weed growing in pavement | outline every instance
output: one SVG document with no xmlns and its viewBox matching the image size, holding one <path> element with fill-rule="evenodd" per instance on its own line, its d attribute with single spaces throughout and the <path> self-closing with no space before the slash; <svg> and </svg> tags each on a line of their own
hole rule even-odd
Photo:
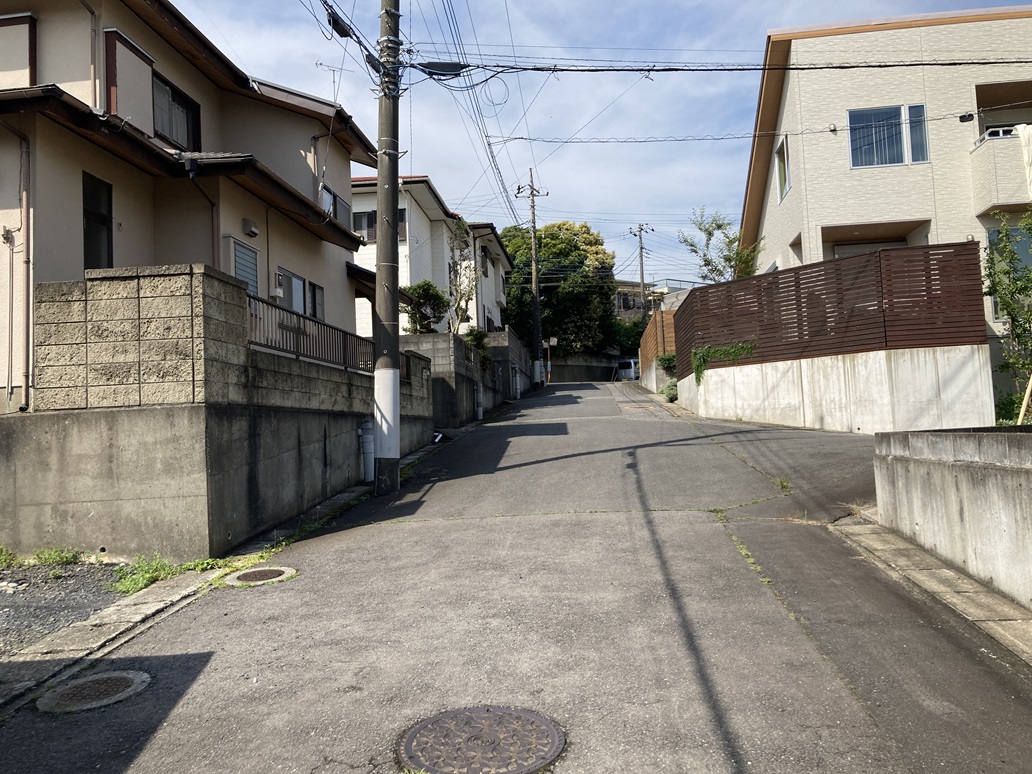
<svg viewBox="0 0 1032 774">
<path fill-rule="evenodd" d="M 786 478 L 782 477 L 778 477 L 773 479 L 774 483 L 783 491 L 787 492 L 791 489 L 791 485 L 790 481 Z"/>
<path fill-rule="evenodd" d="M 760 577 L 761 582 L 768 585 L 772 583 L 772 579 L 766 576 L 761 566 L 756 561 L 744 543 L 733 534 L 729 533 L 731 539 L 739 552 L 750 566 L 755 570 Z"/>
<path fill-rule="evenodd" d="M 33 555 L 33 560 L 37 565 L 50 566 L 61 566 L 75 564 L 79 563 L 82 558 L 82 552 L 76 549 L 64 547 L 53 547 L 49 548 L 42 548 L 36 551 Z"/>
<path fill-rule="evenodd" d="M 18 555 L 13 551 L 2 545 L 0 545 L 0 568 L 15 568 L 21 566 L 22 562 Z"/>
<path fill-rule="evenodd" d="M 167 559 L 156 553 L 149 557 L 137 555 L 131 563 L 119 566 L 115 568 L 116 581 L 111 584 L 111 589 L 127 595 L 133 594 L 145 588 L 158 581 L 174 577 L 183 571 Z"/>
<path fill-rule="evenodd" d="M 56 569 L 51 570 L 49 574 L 49 578 L 53 580 L 58 580 L 66 576 L 62 570 L 54 568 Z"/>
</svg>

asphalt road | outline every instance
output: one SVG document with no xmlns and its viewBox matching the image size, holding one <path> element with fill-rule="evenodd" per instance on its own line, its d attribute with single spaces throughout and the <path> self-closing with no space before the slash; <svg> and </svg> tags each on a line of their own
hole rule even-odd
<svg viewBox="0 0 1032 774">
<path fill-rule="evenodd" d="M 292 580 L 262 587 L 216 589 L 112 652 L 97 668 L 143 670 L 153 677 L 147 688 L 119 704 L 75 714 L 50 715 L 25 706 L 0 727 L 0 769 L 13 772 L 395 772 L 398 737 L 419 720 L 449 709 L 487 704 L 528 708 L 557 720 L 569 738 L 555 774 L 626 772 L 991 772 L 1032 770 L 1032 670 L 940 604 L 885 574 L 842 542 L 827 524 L 874 497 L 872 437 L 703 421 L 673 416 L 629 385 L 555 385 L 444 447 L 418 465 L 398 498 L 366 500 L 328 529 L 275 556 L 274 563 L 299 569 Z"/>
</svg>

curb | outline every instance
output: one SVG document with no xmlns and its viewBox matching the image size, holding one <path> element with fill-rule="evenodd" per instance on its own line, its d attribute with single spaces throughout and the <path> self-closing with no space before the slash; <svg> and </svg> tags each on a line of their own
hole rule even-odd
<svg viewBox="0 0 1032 774">
<path fill-rule="evenodd" d="M 829 524 L 831 529 L 890 575 L 914 584 L 976 626 L 980 630 L 1032 667 L 1032 611 L 948 565 L 926 550 L 902 537 L 892 530 L 877 523 Z M 877 517 L 877 507 L 861 511 L 861 517 L 872 523 Z"/>
</svg>

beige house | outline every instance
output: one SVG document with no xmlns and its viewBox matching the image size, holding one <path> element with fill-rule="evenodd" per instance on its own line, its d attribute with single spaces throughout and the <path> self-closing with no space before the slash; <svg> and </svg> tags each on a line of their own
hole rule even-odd
<svg viewBox="0 0 1032 774">
<path fill-rule="evenodd" d="M 6 387 L 0 413 L 31 405 L 32 355 L 32 290 L 34 283 L 82 280 L 85 269 L 205 264 L 245 280 L 249 292 L 304 315 L 355 331 L 355 297 L 369 292 L 370 274 L 349 263 L 362 240 L 351 228 L 351 163 L 375 167 L 375 148 L 340 106 L 246 76 L 166 0 L 22 0 L 5 3 L 0 23 L 0 293 L 6 313 L 0 316 L 0 378 Z"/>
<path fill-rule="evenodd" d="M 450 289 L 450 274 L 459 255 L 453 245 L 459 215 L 451 211 L 426 175 L 400 178 L 399 199 L 399 283 L 402 287 L 429 280 L 448 296 Z M 505 274 L 512 269 L 511 259 L 502 244 L 495 226 L 490 223 L 469 223 L 471 238 L 470 265 L 458 267 L 464 279 L 475 282 L 475 293 L 469 304 L 467 321 L 461 322 L 458 332 L 462 333 L 474 325 L 490 332 L 501 329 L 501 312 L 505 305 Z M 357 251 L 355 261 L 360 267 L 375 270 L 377 231 L 376 206 L 376 177 L 354 178 L 352 192 L 354 230 L 365 239 L 365 245 Z M 356 316 L 358 334 L 364 336 L 372 336 L 372 304 L 367 300 L 359 298 Z M 447 318 L 437 326 L 440 331 L 447 330 Z M 407 314 L 401 313 L 402 330 L 407 324 Z"/>
<path fill-rule="evenodd" d="M 1030 152 L 1026 125 L 1032 124 L 1032 71 L 1027 64 L 1009 64 L 1002 60 L 1026 58 L 1032 30 L 1032 5 L 773 31 L 768 35 L 755 129 L 742 216 L 743 242 L 763 241 L 757 272 L 773 271 L 880 248 L 975 241 L 985 247 L 989 233 L 1000 226 L 994 212 L 1022 213 L 1030 203 Z M 896 67 L 843 69 L 838 66 L 859 63 L 911 63 Z M 921 64 L 973 60 L 959 67 Z M 995 330 L 992 305 L 986 300 L 987 320 Z"/>
</svg>

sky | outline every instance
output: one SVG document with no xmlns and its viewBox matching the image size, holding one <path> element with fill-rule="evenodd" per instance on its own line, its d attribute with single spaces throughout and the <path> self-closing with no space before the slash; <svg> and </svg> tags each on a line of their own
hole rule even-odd
<svg viewBox="0 0 1032 774">
<path fill-rule="evenodd" d="M 720 211 L 737 223 L 740 218 L 751 139 L 642 142 L 648 138 L 685 138 L 748 134 L 753 130 L 760 78 L 759 72 L 644 73 L 649 63 L 761 63 L 768 32 L 774 29 L 927 13 L 1018 5 L 998 1 L 956 0 L 743 0 L 733 3 L 698 0 L 604 3 L 594 0 L 400 0 L 404 56 L 410 62 L 453 61 L 509 65 L 592 64 L 642 66 L 642 72 L 562 73 L 520 71 L 487 78 L 490 72 L 472 68 L 465 76 L 442 83 L 408 67 L 400 105 L 401 175 L 428 175 L 450 208 L 472 222 L 530 225 L 530 207 L 526 194 L 515 196 L 533 169 L 537 225 L 564 220 L 589 223 L 615 254 L 617 277 L 639 280 L 638 238 L 629 232 L 644 224 L 644 281 L 697 280 L 697 267 L 678 237 L 695 210 Z M 321 0 L 171 0 L 218 47 L 249 75 L 340 103 L 375 145 L 377 136 L 376 86 L 357 43 L 330 36 Z M 374 47 L 380 32 L 378 0 L 331 0 L 362 38 Z M 620 139 L 621 142 L 569 143 L 569 139 Z M 355 175 L 376 173 L 356 166 Z"/>
</svg>

